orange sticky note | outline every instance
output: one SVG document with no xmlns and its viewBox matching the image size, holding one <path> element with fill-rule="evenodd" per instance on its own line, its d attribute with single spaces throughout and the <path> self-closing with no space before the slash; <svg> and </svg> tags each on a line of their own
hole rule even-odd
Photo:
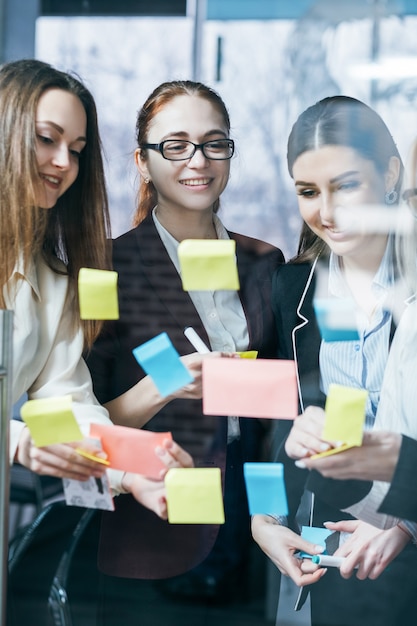
<svg viewBox="0 0 417 626">
<path fill-rule="evenodd" d="M 213 240 L 185 239 L 178 245 L 178 257 L 180 265 L 182 283 L 184 291 L 195 290 L 240 290 L 236 259 L 236 242 L 232 240 Z"/>
<path fill-rule="evenodd" d="M 221 472 L 219 468 L 171 468 L 165 477 L 168 517 L 169 523 L 190 524 L 224 524 L 224 512 L 221 479 Z"/>
<path fill-rule="evenodd" d="M 81 319 L 90 320 L 110 320 L 119 318 L 119 313 L 117 287 L 118 274 L 114 271 L 101 270 L 88 268 L 81 268 L 79 272 L 78 283 L 80 314 Z"/>
<path fill-rule="evenodd" d="M 22 419 L 27 425 L 29 429 L 33 440 L 36 446 L 41 447 L 58 443 L 73 442 L 82 440 L 83 436 L 72 410 L 72 397 L 68 395 L 66 396 L 52 397 L 29 400 L 23 404 L 20 411 Z"/>
<path fill-rule="evenodd" d="M 122 426 L 93 423 L 90 427 L 90 436 L 100 439 L 110 467 L 134 473 L 142 474 L 150 478 L 160 479 L 160 472 L 167 467 L 156 454 L 154 449 L 166 439 L 172 439 L 171 432 L 155 432 Z"/>
<path fill-rule="evenodd" d="M 298 414 L 298 400 L 295 367 L 294 361 L 265 359 L 236 359 L 215 358 L 204 360 L 202 365 L 203 381 L 203 413 L 209 415 L 234 415 L 244 417 L 251 417 L 285 419 L 294 419 Z"/>
</svg>

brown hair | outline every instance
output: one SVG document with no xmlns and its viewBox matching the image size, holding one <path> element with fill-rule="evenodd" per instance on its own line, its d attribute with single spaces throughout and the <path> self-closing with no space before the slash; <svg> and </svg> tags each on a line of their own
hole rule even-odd
<svg viewBox="0 0 417 626">
<path fill-rule="evenodd" d="M 218 93 L 209 87 L 199 82 L 189 81 L 171 81 L 160 84 L 150 95 L 138 113 L 136 125 L 136 139 L 138 147 L 147 142 L 147 136 L 154 117 L 171 101 L 176 97 L 186 95 L 200 97 L 210 102 L 213 106 L 222 116 L 228 132 L 230 131 L 230 118 L 225 105 Z M 157 192 L 152 182 L 146 183 L 142 179 L 138 191 L 136 211 L 133 220 L 133 225 L 137 226 L 148 216 L 157 202 Z M 147 153 L 146 149 L 141 149 L 141 158 L 146 159 Z M 219 209 L 219 199 L 214 204 L 214 212 Z"/>
<path fill-rule="evenodd" d="M 0 69 L 0 177 L 1 181 L 0 200 L 0 265 L 1 287 L 5 286 L 20 258 L 23 262 L 24 270 L 28 268 L 35 255 L 42 254 L 49 267 L 58 274 L 63 271 L 61 261 L 65 264 L 71 289 L 75 297 L 74 328 L 80 323 L 84 329 L 86 345 L 91 346 L 102 325 L 96 321 L 80 321 L 79 315 L 77 282 L 79 269 L 84 266 L 105 269 L 110 268 L 110 252 L 109 247 L 110 225 L 102 156 L 96 109 L 93 96 L 78 78 L 55 69 L 49 64 L 37 60 L 29 59 L 4 64 Z M 87 119 L 87 142 L 80 158 L 79 173 L 74 183 L 59 199 L 53 209 L 47 210 L 36 207 L 36 189 L 39 182 L 36 154 L 36 131 L 35 124 L 38 102 L 43 93 L 50 89 L 63 89 L 79 98 L 85 110 Z M 1 306 L 6 306 L 2 289 L 0 294 Z"/>
</svg>

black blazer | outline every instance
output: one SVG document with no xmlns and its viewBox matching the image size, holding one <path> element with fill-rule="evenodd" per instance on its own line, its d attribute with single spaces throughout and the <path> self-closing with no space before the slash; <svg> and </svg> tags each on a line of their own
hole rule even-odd
<svg viewBox="0 0 417 626">
<path fill-rule="evenodd" d="M 272 305 L 276 321 L 278 340 L 278 352 L 279 358 L 295 360 L 298 374 L 299 392 L 299 408 L 300 412 L 312 405 L 324 407 L 326 398 L 320 389 L 319 357 L 321 338 L 313 306 L 315 283 L 314 267 L 306 263 L 300 264 L 290 263 L 277 269 L 273 278 L 272 295 Z M 280 420 L 276 425 L 274 436 L 274 459 L 284 463 L 285 480 L 290 513 L 289 518 L 290 525 L 296 529 L 295 516 L 304 489 L 316 492 L 315 525 L 321 525 L 321 521 L 352 518 L 345 513 L 341 513 L 340 509 L 345 508 L 363 498 L 370 490 L 372 483 L 354 480 L 339 481 L 323 477 L 318 472 L 298 469 L 292 460 L 287 457 L 283 446 L 293 422 Z"/>
<path fill-rule="evenodd" d="M 405 519 L 417 522 L 417 492 L 415 480 L 417 473 L 417 441 L 403 434 L 399 457 L 390 488 L 379 509 L 380 512 L 385 513 Z"/>
<path fill-rule="evenodd" d="M 390 626 L 401 623 L 411 626 L 413 618 L 406 617 L 414 598 L 417 581 L 417 572 L 413 565 L 415 561 L 415 547 L 410 543 L 391 563 L 389 568 L 376 580 L 359 580 L 354 575 L 348 580 L 342 579 L 336 568 L 329 568 L 325 576 L 312 586 L 304 587 L 301 594 L 304 600 L 310 590 L 312 624 L 334 624 L 333 616 L 338 615 L 345 626 Z M 276 316 L 280 358 L 295 358 L 299 374 L 299 388 L 304 407 L 311 403 L 322 405 L 324 399 L 319 388 L 319 363 L 320 333 L 316 322 L 312 303 L 314 292 L 314 278 L 308 265 L 289 264 L 279 268 L 273 279 L 272 305 Z M 315 492 L 313 526 L 322 527 L 324 521 L 352 518 L 340 510 L 366 496 L 372 483 L 361 481 L 341 481 L 323 478 L 318 472 L 298 469 L 285 453 L 283 439 L 293 423 L 281 420 L 278 431 L 276 445 L 276 460 L 284 462 L 284 475 L 290 512 L 289 525 L 298 532 L 295 516 L 304 490 Z M 395 503 L 399 507 L 399 498 Z"/>
<path fill-rule="evenodd" d="M 184 326 L 192 326 L 207 344 L 208 338 L 202 323 L 187 292 L 183 291 L 180 278 L 159 236 L 151 216 L 137 227 L 114 241 L 113 256 L 114 268 L 118 273 L 120 319 L 106 324 L 88 359 L 93 379 L 94 390 L 100 402 L 104 403 L 124 393 L 145 375 L 132 354 L 131 350 L 164 330 L 181 356 L 195 351 L 183 333 Z M 116 497 L 116 512 L 103 513 L 99 554 L 99 567 L 106 574 L 136 578 L 165 578 L 185 572 L 201 562 L 211 551 L 218 532 L 218 525 L 170 525 L 127 495 Z M 250 349 L 258 349 L 260 358 L 276 357 L 277 341 L 270 300 L 272 272 L 284 260 L 281 251 L 275 248 L 267 254 L 259 256 L 254 251 L 258 241 L 239 235 L 236 239 L 237 262 L 241 288 L 239 293 L 248 323 Z M 145 428 L 155 431 L 171 431 L 174 439 L 193 455 L 196 466 L 220 466 L 224 478 L 226 451 L 227 418 L 203 415 L 201 400 L 176 400 L 171 402 L 149 421 Z M 243 458 L 248 459 L 252 453 L 253 443 L 261 426 L 259 420 L 241 420 L 241 441 Z"/>
</svg>

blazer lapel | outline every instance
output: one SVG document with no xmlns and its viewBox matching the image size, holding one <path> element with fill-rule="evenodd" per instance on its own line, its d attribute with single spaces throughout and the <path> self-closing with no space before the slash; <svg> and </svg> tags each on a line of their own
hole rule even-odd
<svg viewBox="0 0 417 626">
<path fill-rule="evenodd" d="M 325 399 L 320 389 L 320 377 L 319 358 L 321 339 L 313 307 L 315 262 L 308 270 L 303 281 L 304 287 L 296 307 L 297 315 L 299 322 L 292 331 L 293 352 L 299 379 L 299 385 L 300 407 L 302 411 L 310 404 L 324 406 Z"/>
<path fill-rule="evenodd" d="M 208 337 L 200 318 L 187 292 L 183 291 L 181 279 L 160 238 L 151 216 L 149 216 L 135 232 L 136 236 L 137 246 L 143 273 L 152 289 L 156 292 L 163 305 L 182 331 L 186 326 L 192 326 L 205 343 L 209 344 Z M 190 352 L 194 351 L 190 343 Z"/>
</svg>

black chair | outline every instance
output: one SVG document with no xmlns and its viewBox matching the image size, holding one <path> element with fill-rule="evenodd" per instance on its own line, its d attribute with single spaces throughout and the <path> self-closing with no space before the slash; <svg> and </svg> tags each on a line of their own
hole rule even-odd
<svg viewBox="0 0 417 626">
<path fill-rule="evenodd" d="M 29 526 L 18 531 L 9 543 L 7 621 L 7 626 L 22 626 L 28 624 L 32 626 L 54 626 L 48 602 L 51 587 L 63 554 L 71 543 L 74 531 L 87 509 L 79 507 L 68 507 L 64 501 L 58 501 L 47 505 Z"/>
<path fill-rule="evenodd" d="M 9 501 L 10 505 L 9 526 L 9 536 L 11 540 L 14 535 L 26 520 L 26 523 L 35 519 L 46 505 L 57 499 L 63 499 L 62 479 L 46 476 L 41 476 L 36 474 L 20 464 L 14 463 L 10 469 L 10 494 Z"/>
<path fill-rule="evenodd" d="M 99 516 L 97 511 L 93 509 L 87 509 L 83 514 L 74 531 L 70 542 L 60 560 L 51 588 L 48 602 L 50 608 L 54 626 L 73 626 L 73 624 L 86 623 L 90 624 L 95 622 L 98 587 L 97 553 L 98 541 Z M 81 614 L 77 619 L 77 613 Z"/>
</svg>

